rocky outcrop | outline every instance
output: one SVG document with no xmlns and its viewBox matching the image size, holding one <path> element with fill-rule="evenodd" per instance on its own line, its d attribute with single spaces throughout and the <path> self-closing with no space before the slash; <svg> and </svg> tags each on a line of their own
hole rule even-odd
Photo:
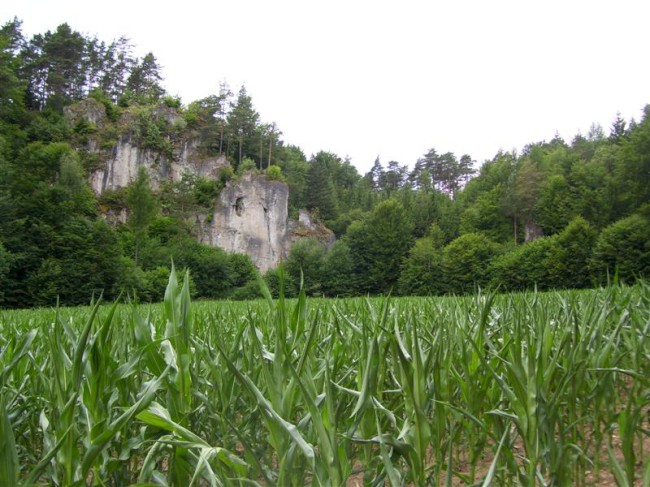
<svg viewBox="0 0 650 487">
<path fill-rule="evenodd" d="M 225 188 L 221 193 L 213 214 L 201 222 L 200 242 L 219 247 L 227 251 L 246 253 L 262 272 L 277 266 L 278 262 L 286 257 L 287 249 L 286 245 L 288 222 L 288 202 L 289 190 L 286 184 L 276 181 L 271 181 L 262 176 L 247 172 L 237 181 Z"/>
<path fill-rule="evenodd" d="M 126 186 L 137 176 L 139 167 L 144 166 L 149 173 L 152 186 L 156 190 L 162 181 L 169 179 L 176 181 L 181 180 L 184 173 L 215 179 L 219 176 L 219 170 L 229 165 L 224 157 L 207 158 L 199 156 L 198 146 L 200 142 L 195 139 L 182 142 L 177 152 L 171 160 L 161 156 L 158 152 L 140 147 L 127 136 L 122 136 L 101 168 L 91 173 L 90 178 L 90 184 L 93 190 L 98 194 Z"/>
<path fill-rule="evenodd" d="M 87 132 L 83 140 L 86 150 L 97 154 L 98 160 L 90 172 L 89 181 L 92 188 L 97 194 L 127 186 L 136 177 L 140 167 L 144 167 L 149 174 L 152 187 L 156 190 L 164 180 L 179 181 L 185 173 L 198 177 L 217 178 L 221 169 L 229 165 L 224 156 L 208 157 L 201 149 L 201 139 L 189 130 L 184 130 L 186 123 L 176 109 L 164 106 L 155 107 L 144 114 L 134 111 L 126 111 L 118 121 L 112 121 L 107 117 L 104 105 L 90 98 L 65 108 L 65 117 L 73 127 L 78 127 L 80 123 L 85 123 Z M 137 141 L 138 126 L 142 124 L 142 117 L 153 129 L 159 131 L 158 142 L 166 141 L 166 151 L 149 147 L 142 141 Z M 162 126 L 168 133 L 159 132 Z"/>
<path fill-rule="evenodd" d="M 64 107 L 64 114 L 69 123 L 74 126 L 80 121 L 84 120 L 96 128 L 102 128 L 106 120 L 106 110 L 103 104 L 91 98 L 88 98 L 70 106 Z"/>
<path fill-rule="evenodd" d="M 301 238 L 315 238 L 327 245 L 331 245 L 335 239 L 333 232 L 318 222 L 313 221 L 308 212 L 300 210 L 299 221 L 288 219 L 288 205 L 289 189 L 285 183 L 269 180 L 261 175 L 247 173 L 238 180 L 229 184 L 221 193 L 214 212 L 207 217 L 203 216 L 199 218 L 200 242 L 219 247 L 227 251 L 245 253 L 250 256 L 255 265 L 263 272 L 275 267 L 288 256 L 292 243 Z"/>
<path fill-rule="evenodd" d="M 530 220 L 525 222 L 524 230 L 525 242 L 529 242 L 544 236 L 543 228 Z"/>
<path fill-rule="evenodd" d="M 165 180 L 180 181 L 185 174 L 212 179 L 218 178 L 221 171 L 230 165 L 224 157 L 207 157 L 199 137 L 192 135 L 192 131 L 183 129 L 185 123 L 176 110 L 161 105 L 146 113 L 134 111 L 123 113 L 119 121 L 109 120 L 102 104 L 89 98 L 66 109 L 66 116 L 71 125 L 83 129 L 85 150 L 98 156 L 96 164 L 90 170 L 89 181 L 93 190 L 98 194 L 124 187 L 136 178 L 141 166 L 147 170 L 153 190 L 158 189 Z M 316 238 L 329 246 L 334 240 L 334 234 L 304 211 L 300 212 L 298 221 L 288 220 L 289 187 L 285 184 L 256 173 L 248 173 L 230 182 L 221 193 L 211 213 L 197 215 L 199 233 L 198 239 L 203 243 L 219 247 L 227 251 L 247 254 L 262 273 L 275 266 L 288 256 L 292 242 L 302 238 Z M 114 224 L 125 223 L 127 216 L 125 208 L 108 208 L 105 212 L 106 219 Z M 142 123 L 166 128 L 167 132 L 156 132 L 155 145 L 142 134 Z"/>
<path fill-rule="evenodd" d="M 298 221 L 290 220 L 288 227 L 288 248 L 294 242 L 303 238 L 313 238 L 319 241 L 329 248 L 335 242 L 336 238 L 334 232 L 325 226 L 319 220 L 314 220 L 309 212 L 305 210 L 300 210 Z"/>
</svg>

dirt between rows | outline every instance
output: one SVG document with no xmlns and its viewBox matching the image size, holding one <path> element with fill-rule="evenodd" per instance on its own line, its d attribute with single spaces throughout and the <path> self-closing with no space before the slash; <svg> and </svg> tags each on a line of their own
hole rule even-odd
<svg viewBox="0 0 650 487">
<path fill-rule="evenodd" d="M 601 467 L 598 472 L 592 469 L 586 470 L 583 477 L 578 485 L 586 487 L 617 487 L 618 485 L 610 465 L 609 455 L 607 449 L 607 439 L 605 439 L 600 449 L 599 455 Z M 473 484 L 467 483 L 460 476 L 467 476 L 471 473 L 468 458 L 462 459 L 454 467 L 456 474 L 452 479 L 452 485 L 458 487 L 480 484 L 487 474 L 494 459 L 493 452 L 489 451 L 482 456 L 475 469 L 475 480 Z M 637 455 L 635 469 L 635 480 L 634 487 L 642 487 L 643 470 L 647 462 L 650 462 L 650 434 L 644 434 L 642 442 L 635 438 L 635 451 Z M 615 456 L 621 465 L 625 464 L 620 437 L 616 434 L 611 434 L 612 445 Z M 346 487 L 361 487 L 365 485 L 363 472 L 359 472 L 350 476 L 346 483 Z M 521 439 L 517 438 L 513 447 L 516 454 L 524 456 L 524 448 Z M 641 426 L 646 432 L 650 431 L 650 407 L 644 416 L 648 419 Z M 443 473 L 440 485 L 445 485 L 444 477 L 447 473 Z M 357 464 L 355 470 L 360 470 L 362 466 Z M 387 481 L 384 485 L 390 485 Z M 406 484 L 410 486 L 415 484 Z"/>
</svg>

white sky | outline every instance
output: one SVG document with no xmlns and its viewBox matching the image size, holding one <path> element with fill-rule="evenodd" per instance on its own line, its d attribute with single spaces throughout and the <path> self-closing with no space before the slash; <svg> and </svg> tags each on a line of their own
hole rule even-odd
<svg viewBox="0 0 650 487">
<path fill-rule="evenodd" d="M 551 139 L 557 132 L 569 142 L 577 132 L 586 134 L 592 122 L 600 123 L 607 134 L 616 114 L 639 120 L 643 106 L 650 101 L 650 63 L 648 57 L 647 21 L 650 16 L 650 2 L 625 0 L 466 1 L 256 0 L 187 0 L 180 2 L 126 1 L 24 0 L 0 2 L 0 23 L 19 17 L 28 36 L 54 29 L 64 22 L 85 35 L 95 35 L 108 42 L 123 35 L 131 39 L 137 56 L 152 51 L 162 66 L 166 89 L 186 103 L 218 92 L 219 81 L 227 80 L 235 94 L 243 82 L 264 122 L 277 122 L 286 143 L 298 144 L 308 155 L 324 149 L 350 159 L 364 174 L 378 155 L 385 166 L 391 159 L 410 166 L 429 149 L 470 155 L 479 162 L 492 158 L 500 148 L 520 150 L 527 143 Z"/>
</svg>

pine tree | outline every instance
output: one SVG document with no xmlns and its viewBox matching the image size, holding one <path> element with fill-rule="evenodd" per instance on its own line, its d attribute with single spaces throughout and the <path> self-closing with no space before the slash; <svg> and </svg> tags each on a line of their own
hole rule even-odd
<svg viewBox="0 0 650 487">
<path fill-rule="evenodd" d="M 326 221 L 335 219 L 338 215 L 338 211 L 335 187 L 333 181 L 329 160 L 334 155 L 324 152 L 320 152 L 310 160 L 310 166 L 307 175 L 307 187 L 306 192 L 307 204 L 307 208 L 311 210 L 317 210 L 319 217 Z"/>
<path fill-rule="evenodd" d="M 129 211 L 128 224 L 134 235 L 135 245 L 134 258 L 134 262 L 137 267 L 139 253 L 141 246 L 146 238 L 149 227 L 157 213 L 157 203 L 149 184 L 149 176 L 144 167 L 140 167 L 137 178 L 129 185 L 126 198 L 127 207 Z"/>
</svg>

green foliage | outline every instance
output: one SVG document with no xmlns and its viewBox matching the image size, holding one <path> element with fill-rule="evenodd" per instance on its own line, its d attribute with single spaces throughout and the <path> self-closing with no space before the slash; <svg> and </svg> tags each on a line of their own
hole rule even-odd
<svg viewBox="0 0 650 487">
<path fill-rule="evenodd" d="M 586 220 L 581 217 L 577 217 L 568 224 L 557 236 L 556 245 L 546 263 L 550 273 L 554 288 L 559 289 L 565 288 L 574 289 L 584 288 L 592 285 L 592 277 L 589 267 L 589 263 L 596 240 L 596 232 Z"/>
<path fill-rule="evenodd" d="M 228 256 L 228 260 L 229 282 L 230 288 L 235 290 L 247 286 L 251 283 L 256 283 L 257 281 L 258 271 L 248 255 L 236 253 L 230 253 Z"/>
<path fill-rule="evenodd" d="M 480 194 L 472 205 L 465 209 L 460 218 L 460 233 L 481 233 L 496 242 L 506 242 L 512 240 L 513 230 L 513 223 L 502 211 L 502 204 L 504 189 L 499 183 L 490 190 Z"/>
<path fill-rule="evenodd" d="M 396 289 L 403 259 L 407 254 L 412 242 L 413 225 L 401 204 L 395 200 L 389 199 L 378 204 L 368 219 L 361 222 L 355 222 L 348 228 L 346 239 L 355 263 L 355 271 L 358 292 L 374 294 L 388 292 Z"/>
<path fill-rule="evenodd" d="M 320 152 L 311 159 L 309 165 L 309 169 L 307 173 L 306 198 L 306 208 L 319 215 L 317 216 L 326 222 L 333 220 L 337 217 L 338 213 L 337 197 L 333 179 L 333 168 L 336 163 L 336 157 L 332 154 L 324 152 Z"/>
<path fill-rule="evenodd" d="M 160 244 L 174 244 L 187 238 L 188 231 L 187 224 L 181 220 L 167 216 L 158 216 L 152 220 L 148 230 L 148 234 L 152 239 L 156 239 Z"/>
<path fill-rule="evenodd" d="M 621 159 L 618 165 L 616 176 L 625 190 L 619 194 L 621 205 L 630 213 L 642 205 L 650 202 L 650 105 L 646 105 L 643 110 L 643 116 L 641 122 L 629 130 L 628 137 L 622 145 Z"/>
<path fill-rule="evenodd" d="M 284 181 L 284 177 L 283 177 L 281 168 L 278 166 L 269 166 L 266 170 L 266 175 L 269 180 L 282 181 Z"/>
<path fill-rule="evenodd" d="M 196 179 L 194 190 L 194 194 L 196 202 L 199 206 L 206 208 L 212 208 L 216 199 L 217 199 L 224 184 L 219 180 L 215 180 L 202 177 Z"/>
<path fill-rule="evenodd" d="M 161 85 L 162 79 L 160 72 L 160 68 L 154 55 L 150 52 L 145 55 L 141 60 L 137 60 L 131 71 L 126 84 L 127 92 L 129 98 L 139 104 L 149 104 L 157 102 L 164 94 L 164 90 Z M 180 101 L 168 96 L 162 101 L 169 106 L 172 105 L 176 108 L 180 108 Z"/>
<path fill-rule="evenodd" d="M 159 198 L 163 209 L 167 214 L 175 218 L 188 220 L 198 213 L 208 211 L 214 208 L 215 201 L 224 185 L 220 179 L 210 179 L 201 176 L 197 177 L 188 172 L 184 172 L 180 181 L 166 180 L 161 186 L 159 194 Z"/>
<path fill-rule="evenodd" d="M 109 96 L 102 90 L 98 88 L 91 91 L 88 95 L 88 98 L 97 101 L 103 105 L 106 114 L 110 121 L 115 122 L 119 120 L 121 113 L 117 106 L 113 103 Z"/>
<path fill-rule="evenodd" d="M 309 166 L 302 150 L 295 146 L 279 146 L 276 151 L 276 165 L 281 168 L 286 182 L 289 187 L 289 210 L 291 218 L 296 218 L 299 210 L 306 207 L 306 197 L 307 175 Z"/>
<path fill-rule="evenodd" d="M 288 298 L 297 296 L 299 288 L 299 282 L 295 282 L 292 278 L 284 273 L 281 265 L 275 269 L 269 269 L 263 276 L 264 281 L 272 297 L 277 298 L 281 295 Z"/>
<path fill-rule="evenodd" d="M 345 240 L 340 240 L 335 242 L 324 257 L 321 270 L 321 284 L 323 295 L 331 297 L 346 297 L 355 295 L 355 289 L 354 285 L 355 277 L 354 272 L 355 264 L 349 247 Z"/>
<path fill-rule="evenodd" d="M 232 168 L 233 167 L 229 165 L 225 167 L 220 169 L 219 168 L 218 178 L 222 185 L 223 186 L 233 178 L 235 174 Z"/>
<path fill-rule="evenodd" d="M 326 251 L 323 245 L 315 239 L 311 238 L 297 240 L 291 247 L 289 256 L 284 265 L 286 273 L 293 282 L 298 283 L 302 283 L 302 289 L 309 295 L 317 295 L 322 293 L 322 269 Z"/>
<path fill-rule="evenodd" d="M 136 267 L 131 259 L 123 258 L 121 262 L 121 270 L 119 279 L 116 285 L 117 289 L 125 295 L 140 302 L 161 302 L 164 296 L 164 288 L 169 276 L 169 268 L 162 266 L 145 271 L 143 271 L 140 267 Z"/>
<path fill-rule="evenodd" d="M 164 106 L 178 110 L 181 110 L 182 106 L 182 102 L 180 98 L 177 96 L 164 95 L 161 100 L 161 104 Z"/>
<path fill-rule="evenodd" d="M 650 275 L 650 219 L 637 213 L 629 217 L 622 219 L 603 229 L 596 242 L 591 262 L 591 267 L 601 281 L 605 281 L 607 274 L 612 278 L 615 272 L 622 281 L 631 282 L 642 276 Z"/>
<path fill-rule="evenodd" d="M 164 116 L 158 116 L 152 112 L 152 108 L 144 108 L 137 111 L 133 134 L 136 142 L 144 148 L 150 149 L 159 153 L 169 159 L 173 158 L 173 147 L 172 142 L 169 136 L 172 130 L 172 128 L 167 120 Z"/>
<path fill-rule="evenodd" d="M 539 198 L 535 206 L 535 220 L 544 230 L 546 234 L 552 234 L 559 233 L 568 223 L 572 217 L 572 203 L 573 197 L 568 184 L 562 175 L 557 174 L 546 179 L 540 191 Z"/>
<path fill-rule="evenodd" d="M 561 232 L 553 236 L 541 238 L 515 247 L 494 259 L 490 266 L 491 285 L 505 291 L 518 291 L 535 288 L 539 290 L 588 287 L 592 282 L 592 275 L 589 268 L 589 263 L 594 245 L 596 233 L 588 222 L 578 216 Z"/>
<path fill-rule="evenodd" d="M 256 171 L 257 167 L 255 163 L 252 159 L 248 158 L 243 158 L 238 166 L 236 171 L 237 175 L 242 175 L 246 173 L 247 172 Z"/>
<path fill-rule="evenodd" d="M 191 240 L 186 240 L 183 244 L 178 246 L 175 250 L 174 255 L 174 261 L 181 267 L 188 269 L 191 273 L 196 288 L 196 292 L 198 296 L 210 298 L 218 298 L 223 297 L 230 291 L 231 287 L 229 280 L 229 268 L 228 255 L 222 249 L 203 245 Z"/>
<path fill-rule="evenodd" d="M 348 227 L 355 221 L 362 221 L 368 217 L 369 213 L 357 208 L 345 213 L 340 214 L 335 220 L 328 222 L 328 226 L 335 234 L 339 238 L 343 237 L 347 231 Z"/>
<path fill-rule="evenodd" d="M 227 136 L 230 143 L 229 159 L 233 161 L 238 174 L 244 173 L 239 168 L 245 158 L 253 160 L 260 155 L 256 137 L 259 120 L 259 115 L 255 110 L 253 106 L 252 99 L 246 90 L 245 86 L 241 86 L 236 100 L 227 116 Z"/>
<path fill-rule="evenodd" d="M 127 222 L 135 237 L 135 255 L 134 260 L 137 266 L 139 249 L 147 235 L 148 229 L 158 211 L 157 202 L 152 193 L 149 184 L 149 177 L 145 167 L 139 167 L 137 178 L 129 185 L 126 196 L 126 202 L 129 212 L 128 220 Z"/>
<path fill-rule="evenodd" d="M 444 273 L 442 255 L 442 246 L 440 242 L 431 237 L 426 237 L 416 240 L 415 244 L 410 250 L 405 262 L 399 278 L 399 293 L 403 295 L 422 296 L 443 294 L 446 290 L 444 282 L 445 275 Z"/>
<path fill-rule="evenodd" d="M 113 230 L 103 221 L 91 222 L 85 219 L 75 219 L 69 221 L 56 232 L 51 234 L 52 239 L 44 249 L 46 253 L 28 277 L 25 288 L 30 290 L 28 304 L 40 306 L 54 306 L 58 301 L 64 304 L 75 304 L 88 303 L 93 296 L 98 296 L 104 293 L 113 297 L 121 269 L 119 265 L 121 249 Z"/>
<path fill-rule="evenodd" d="M 8 278 L 10 267 L 13 261 L 12 255 L 5 249 L 4 245 L 0 241 L 0 307 L 4 306 L 5 300 L 5 291 L 8 287 L 10 282 Z"/>
<path fill-rule="evenodd" d="M 443 261 L 444 277 L 448 292 L 454 292 L 469 293 L 475 291 L 477 287 L 486 287 L 489 281 L 489 276 L 488 268 L 493 259 L 500 253 L 500 246 L 481 234 L 471 233 L 458 237 L 443 249 Z"/>
<path fill-rule="evenodd" d="M 547 266 L 550 257 L 557 252 L 557 236 L 539 238 L 519 246 L 495 258 L 490 265 L 489 271 L 491 286 L 508 291 L 519 291 L 534 287 L 541 290 L 548 289 L 552 286 L 551 270 Z"/>
</svg>

